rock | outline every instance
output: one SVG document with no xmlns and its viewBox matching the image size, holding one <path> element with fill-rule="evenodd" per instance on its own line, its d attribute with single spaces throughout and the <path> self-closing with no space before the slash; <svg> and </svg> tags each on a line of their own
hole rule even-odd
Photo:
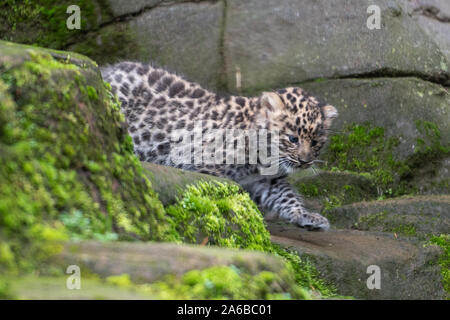
<svg viewBox="0 0 450 320">
<path fill-rule="evenodd" d="M 68 30 L 64 22 L 68 16 L 65 10 L 70 3 L 66 0 L 57 3 L 25 5 L 14 3 L 5 4 L 0 17 L 0 33 L 2 39 L 36 44 L 59 49 L 67 49 L 85 54 L 102 64 L 116 62 L 123 59 L 154 61 L 180 73 L 210 88 L 224 92 L 242 92 L 250 94 L 263 90 L 298 84 L 311 79 L 336 78 L 355 76 L 415 76 L 441 83 L 449 83 L 449 65 L 447 33 L 447 4 L 437 0 L 422 2 L 418 5 L 402 0 L 383 0 L 377 4 L 381 9 L 381 30 L 370 30 L 367 26 L 369 1 L 343 0 L 331 4 L 326 1 L 308 1 L 300 6 L 295 0 L 270 0 L 228 1 L 225 7 L 223 1 L 173 1 L 163 0 L 113 1 L 87 0 L 79 4 L 83 17 L 81 30 Z M 240 88 L 236 88 L 236 77 L 239 73 L 242 80 Z"/>
<path fill-rule="evenodd" d="M 269 223 L 268 227 L 272 235 L 272 241 L 286 247 L 294 248 L 303 257 L 308 257 L 325 278 L 335 284 L 338 289 L 339 294 L 352 296 L 359 299 L 442 299 L 446 296 L 441 281 L 440 268 L 437 263 L 441 250 L 435 245 L 425 246 L 420 242 L 394 239 L 390 234 L 344 230 L 334 230 L 327 232 L 310 232 L 302 231 L 293 226 L 280 223 Z M 367 271 L 370 265 L 379 266 L 381 275 L 381 289 L 368 289 L 367 282 L 370 275 Z"/>
<path fill-rule="evenodd" d="M 117 242 L 111 243 L 84 242 L 80 243 L 67 243 L 62 253 L 52 259 L 55 264 L 64 266 L 74 264 L 86 269 L 104 278 L 114 275 L 128 274 L 135 283 L 149 283 L 163 279 L 168 275 L 180 276 L 190 270 L 199 270 L 220 265 L 233 265 L 253 275 L 263 271 L 280 272 L 285 268 L 285 263 L 281 258 L 260 252 L 212 247 L 173 244 L 167 243 L 147 243 Z"/>
<path fill-rule="evenodd" d="M 96 279 L 91 278 L 81 277 L 81 290 L 71 290 L 67 289 L 66 284 L 68 276 L 53 277 L 33 276 L 24 276 L 20 278 L 10 278 L 9 287 L 9 294 L 11 299 L 28 300 L 143 300 L 156 299 L 159 297 L 140 291 L 133 287 L 122 287 Z"/>
<path fill-rule="evenodd" d="M 68 265 L 78 265 L 83 276 L 82 283 L 84 289 L 84 279 L 87 278 L 88 290 L 81 296 L 89 296 L 96 292 L 106 292 L 106 298 L 121 296 L 126 299 L 130 298 L 129 289 L 135 289 L 134 296 L 141 298 L 176 299 L 272 299 L 276 298 L 291 299 L 301 299 L 310 298 L 309 294 L 295 283 L 295 274 L 282 258 L 271 255 L 249 251 L 159 243 L 101 243 L 87 242 L 66 244 L 64 251 L 50 261 L 55 274 L 60 270 L 66 270 Z M 36 296 L 36 290 L 39 285 L 51 286 L 59 279 L 45 277 L 34 279 L 13 279 L 11 294 L 20 294 L 26 297 L 45 299 L 51 296 L 44 292 Z M 114 284 L 126 290 L 108 290 L 106 284 Z M 62 298 L 75 298 L 80 295 L 63 294 Z"/>
<path fill-rule="evenodd" d="M 144 10 L 128 21 L 110 25 L 86 36 L 84 41 L 79 41 L 68 48 L 73 51 L 86 53 L 100 64 L 116 62 L 118 59 L 137 60 L 144 62 L 154 62 L 180 73 L 205 86 L 215 88 L 222 88 L 222 68 L 221 47 L 223 7 L 223 2 L 178 3 L 167 6 L 158 6 L 150 10 Z M 120 2 L 111 6 L 121 12 L 123 8 Z"/>
<path fill-rule="evenodd" d="M 308 0 L 300 5 L 296 0 L 270 0 L 264 1 L 254 0 L 246 1 L 232 0 L 227 2 L 226 25 L 224 51 L 228 88 L 236 92 L 236 73 L 238 68 L 242 79 L 241 91 L 252 93 L 259 90 L 295 84 L 313 79 L 375 74 L 384 75 L 418 75 L 444 82 L 449 79 L 448 69 L 449 61 L 439 48 L 415 22 L 412 18 L 402 11 L 398 2 L 385 0 L 376 3 L 381 9 L 381 30 L 370 30 L 366 25 L 369 15 L 366 10 L 374 2 L 367 0 L 343 0 L 336 2 Z"/>
<path fill-rule="evenodd" d="M 118 18 L 129 15 L 136 15 L 145 11 L 149 11 L 158 6 L 170 6 L 177 3 L 188 2 L 184 0 L 133 0 L 132 2 L 125 0 L 107 0 L 107 4 L 114 18 Z M 191 3 L 205 1 L 207 0 L 192 0 Z"/>
<path fill-rule="evenodd" d="M 90 241 L 78 243 L 66 243 L 63 252 L 51 259 L 39 276 L 12 277 L 8 279 L 9 293 L 12 297 L 24 299 L 185 299 L 209 299 L 213 298 L 232 299 L 268 299 L 272 298 L 295 299 L 310 298 L 309 294 L 295 284 L 294 274 L 280 257 L 259 252 L 163 243 L 125 243 L 121 242 L 103 243 Z M 70 266 L 79 266 L 81 278 L 81 290 L 68 290 L 65 286 L 69 277 L 59 275 Z"/>
<path fill-rule="evenodd" d="M 58 246 L 49 245 L 55 240 L 61 240 L 67 237 L 67 233 L 75 233 L 82 237 L 128 237 L 146 240 L 167 239 L 168 224 L 163 206 L 142 173 L 142 167 L 134 154 L 131 140 L 124 129 L 124 118 L 101 78 L 100 73 L 94 62 L 83 56 L 66 52 L 54 51 L 0 41 L 0 154 L 0 218 L 2 252 L 6 252 L 5 259 L 0 259 L 0 269 L 24 265 L 22 258 L 30 259 L 29 255 L 33 255 L 33 263 L 39 263 L 39 255 L 46 255 L 58 250 Z"/>
<path fill-rule="evenodd" d="M 340 131 L 348 124 L 369 122 L 374 126 L 385 128 L 386 139 L 393 137 L 398 138 L 400 143 L 394 150 L 394 154 L 397 158 L 404 159 L 414 154 L 419 145 L 418 139 L 428 140 L 433 137 L 428 137 L 419 131 L 421 123 L 428 122 L 435 124 L 440 132 L 438 142 L 445 146 L 450 146 L 450 94 L 446 88 L 429 82 L 414 78 L 377 78 L 375 79 L 350 79 L 326 80 L 302 84 L 303 88 L 312 94 L 322 98 L 329 103 L 335 105 L 339 112 L 339 116 L 333 123 L 333 132 Z"/>
<path fill-rule="evenodd" d="M 375 231 L 394 232 L 401 236 L 405 236 L 409 237 L 414 236 L 427 237 L 431 235 L 450 234 L 450 195 L 435 196 L 409 196 L 381 201 L 359 202 L 333 209 L 327 212 L 327 216 L 335 228 L 346 229 L 353 229 Z"/>
</svg>

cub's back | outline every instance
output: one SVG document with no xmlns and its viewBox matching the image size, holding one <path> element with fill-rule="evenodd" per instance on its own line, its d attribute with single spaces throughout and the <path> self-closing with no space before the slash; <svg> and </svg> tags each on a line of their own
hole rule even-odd
<svg viewBox="0 0 450 320">
<path fill-rule="evenodd" d="M 178 75 L 169 72 L 161 68 L 155 67 L 149 64 L 144 64 L 136 62 L 123 62 L 110 66 L 101 69 L 104 80 L 110 84 L 113 93 L 117 95 L 121 104 L 121 108 L 126 118 L 129 133 L 133 139 L 135 151 L 142 160 L 167 165 L 171 165 L 168 161 L 168 155 L 170 151 L 170 136 L 173 130 L 185 129 L 189 131 L 193 130 L 195 121 L 199 119 L 204 107 L 212 104 L 218 98 L 215 94 L 204 89 L 198 84 L 187 81 Z"/>
</svg>

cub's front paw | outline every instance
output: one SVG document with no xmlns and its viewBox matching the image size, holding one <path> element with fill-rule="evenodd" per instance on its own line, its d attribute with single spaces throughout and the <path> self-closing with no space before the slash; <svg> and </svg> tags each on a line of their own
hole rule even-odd
<svg viewBox="0 0 450 320">
<path fill-rule="evenodd" d="M 329 229 L 330 225 L 327 219 L 319 214 L 318 213 L 306 212 L 302 212 L 304 213 L 300 213 L 296 214 L 292 217 L 290 222 L 295 224 L 308 230 L 321 231 L 325 231 Z"/>
</svg>

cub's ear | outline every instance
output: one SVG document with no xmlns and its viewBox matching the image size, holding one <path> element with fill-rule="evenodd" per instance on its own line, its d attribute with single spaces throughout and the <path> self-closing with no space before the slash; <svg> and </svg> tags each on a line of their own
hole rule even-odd
<svg viewBox="0 0 450 320">
<path fill-rule="evenodd" d="M 274 92 L 263 92 L 260 98 L 260 106 L 261 106 L 259 115 L 256 120 L 261 124 L 265 123 L 267 120 L 274 119 L 281 114 L 285 106 L 283 102 L 278 94 Z"/>
<path fill-rule="evenodd" d="M 322 110 L 325 117 L 325 121 L 324 122 L 325 126 L 327 129 L 330 128 L 332 123 L 333 119 L 337 117 L 338 115 L 337 109 L 334 106 L 330 105 L 326 105 L 322 107 Z"/>
<path fill-rule="evenodd" d="M 264 108 L 269 109 L 270 112 L 274 112 L 282 110 L 283 107 L 284 109 L 284 105 L 280 97 L 277 93 L 271 92 L 263 92 L 261 96 L 261 106 Z"/>
</svg>

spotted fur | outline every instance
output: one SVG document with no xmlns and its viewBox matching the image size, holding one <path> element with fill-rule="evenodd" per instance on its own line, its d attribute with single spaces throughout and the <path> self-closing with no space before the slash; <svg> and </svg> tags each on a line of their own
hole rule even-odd
<svg viewBox="0 0 450 320">
<path fill-rule="evenodd" d="M 299 226 L 311 229 L 329 229 L 329 224 L 327 219 L 304 208 L 301 196 L 285 182 L 286 175 L 294 170 L 309 167 L 319 155 L 320 150 L 327 140 L 327 131 L 338 112 L 333 106 L 321 103 L 300 88 L 292 87 L 264 93 L 256 97 L 220 96 L 161 68 L 146 64 L 131 62 L 123 62 L 101 69 L 104 80 L 110 83 L 113 93 L 117 95 L 121 103 L 121 108 L 126 117 L 129 133 L 133 140 L 135 152 L 141 160 L 229 178 L 235 180 L 243 186 L 263 211 L 275 212 L 278 216 Z M 199 163 L 183 164 L 175 163 L 169 155 L 174 144 L 173 133 L 179 131 L 194 132 L 194 123 L 202 123 L 202 129 L 206 136 L 201 147 L 206 149 L 210 143 L 208 133 L 216 129 L 266 129 L 279 131 L 279 161 L 280 169 L 276 174 L 269 176 L 261 175 L 262 163 L 250 164 L 247 156 L 243 164 L 203 164 Z"/>
</svg>

